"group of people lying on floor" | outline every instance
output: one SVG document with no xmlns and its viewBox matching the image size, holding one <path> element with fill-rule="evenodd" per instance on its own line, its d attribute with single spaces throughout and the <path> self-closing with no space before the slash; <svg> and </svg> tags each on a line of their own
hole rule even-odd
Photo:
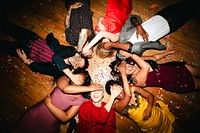
<svg viewBox="0 0 200 133">
<path fill-rule="evenodd" d="M 15 37 L 19 41 L 11 42 L 0 40 L 2 53 L 17 56 L 35 72 L 52 76 L 56 79 L 57 87 L 54 88 L 50 95 L 27 110 L 22 116 L 11 131 L 12 133 L 27 132 L 41 133 L 45 132 L 52 133 L 58 132 L 61 124 L 65 124 L 70 121 L 68 132 L 76 131 L 74 132 L 94 133 L 116 133 L 116 120 L 115 111 L 135 121 L 143 132 L 170 132 L 182 130 L 181 128 L 173 128 L 174 124 L 179 125 L 175 119 L 175 116 L 171 113 L 166 105 L 161 101 L 155 101 L 153 94 L 143 88 L 146 87 L 160 87 L 168 91 L 178 93 L 187 93 L 200 90 L 200 68 L 188 64 L 184 62 L 170 62 L 162 64 L 155 63 L 159 60 L 168 55 L 177 52 L 173 50 L 150 56 L 141 55 L 147 50 L 151 49 L 162 50 L 166 50 L 166 45 L 159 42 L 160 39 L 176 31 L 182 26 L 199 10 L 195 2 L 184 1 L 169 6 L 161 10 L 144 22 L 139 16 L 131 14 L 132 10 L 132 0 L 108 0 L 105 16 L 97 18 L 99 19 L 94 31 L 92 19 L 93 13 L 90 8 L 90 0 L 65 0 L 65 6 L 68 12 L 65 18 L 65 29 L 66 40 L 71 46 L 62 46 L 52 33 L 48 34 L 45 39 L 34 32 L 10 23 L 6 21 L 1 21 L 0 29 L 5 32 Z M 115 60 L 110 64 L 112 79 L 107 82 L 104 86 L 93 82 L 87 70 L 89 64 L 88 60 L 95 54 L 101 58 L 115 57 Z M 110 96 L 106 104 L 103 100 L 105 90 Z M 184 10 L 189 4 L 193 7 L 191 10 Z M 73 119 L 78 113 L 78 123 Z"/>
</svg>

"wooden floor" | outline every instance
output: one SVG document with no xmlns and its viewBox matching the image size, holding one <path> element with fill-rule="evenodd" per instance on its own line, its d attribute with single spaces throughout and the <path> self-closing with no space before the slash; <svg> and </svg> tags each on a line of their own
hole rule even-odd
<svg viewBox="0 0 200 133">
<path fill-rule="evenodd" d="M 9 132 L 9 129 L 13 126 L 24 111 L 42 99 L 51 92 L 55 85 L 55 83 L 52 77 L 33 72 L 17 58 L 11 57 L 12 56 L 1 55 L 0 58 L 0 132 L 5 133 Z M 1 4 L 2 13 L 12 22 L 25 27 L 39 34 L 40 36 L 45 38 L 48 33 L 53 32 L 56 38 L 64 45 L 69 45 L 65 40 L 64 29 L 64 19 L 66 12 L 63 0 L 17 0 L 19 1 L 11 0 L 4 0 L 0 2 L 5 1 L 7 6 Z M 176 54 L 168 56 L 159 62 L 164 62 L 172 60 L 182 61 L 186 61 L 192 64 L 200 66 L 200 16 L 198 13 L 194 18 L 188 21 L 186 25 L 174 33 L 160 41 L 167 45 L 167 49 L 174 49 L 178 51 Z M 159 99 L 165 102 L 169 107 L 170 111 L 174 113 L 176 117 L 185 129 L 186 132 L 200 132 L 199 120 L 200 118 L 200 93 L 196 92 L 187 94 L 181 94 L 171 93 L 159 88 L 147 88 Z M 173 3 L 180 1 L 168 0 L 133 0 L 133 9 L 132 13 L 140 15 L 142 17 L 143 21 L 147 19 L 159 10 Z M 117 132 L 121 133 L 130 132 L 140 132 L 139 128 L 133 122 L 126 118 L 117 114 Z M 104 15 L 107 0 L 91 0 L 91 8 L 94 13 L 93 20 L 95 26 L 96 24 L 97 16 Z M 14 39 L 0 32 L 0 37 L 8 40 L 12 40 Z M 162 51 L 149 50 L 143 54 L 150 54 L 157 53 Z M 61 132 L 65 132 L 67 125 L 61 127 Z M 150 8 L 153 4 L 159 6 L 156 8 Z M 188 7 L 188 9 L 193 7 Z"/>
</svg>

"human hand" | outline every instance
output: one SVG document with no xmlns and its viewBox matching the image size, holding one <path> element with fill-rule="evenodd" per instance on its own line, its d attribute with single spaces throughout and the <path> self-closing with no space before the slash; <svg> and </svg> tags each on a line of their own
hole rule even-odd
<svg viewBox="0 0 200 133">
<path fill-rule="evenodd" d="M 70 78 L 76 85 L 82 85 L 84 82 L 82 79 L 81 75 L 77 74 L 73 74 Z"/>
<path fill-rule="evenodd" d="M 132 56 L 133 55 L 123 50 L 120 50 L 119 53 L 125 57 L 123 58 L 128 58 Z"/>
<path fill-rule="evenodd" d="M 88 47 L 89 42 L 87 42 L 83 48 L 82 50 L 82 54 L 86 57 L 91 57 L 93 54 L 93 50 L 92 49 Z"/>
<path fill-rule="evenodd" d="M 16 51 L 19 57 L 24 63 L 28 65 L 32 62 L 34 62 L 30 59 L 27 59 L 27 57 L 24 51 L 25 50 L 20 50 L 19 48 L 17 49 L 16 50 Z"/>
<path fill-rule="evenodd" d="M 69 7 L 72 9 L 76 9 L 82 6 L 83 6 L 83 4 L 79 2 L 77 2 L 73 4 Z"/>
<path fill-rule="evenodd" d="M 47 107 L 50 103 L 51 104 L 52 101 L 50 95 L 47 95 L 44 100 L 44 103 Z"/>
<path fill-rule="evenodd" d="M 91 91 L 98 91 L 103 89 L 103 86 L 99 84 L 92 84 L 89 86 L 91 89 Z"/>
<path fill-rule="evenodd" d="M 120 86 L 115 87 L 111 86 L 111 91 L 110 89 L 111 93 L 111 97 L 112 95 L 115 99 L 122 91 L 124 89 Z"/>
<path fill-rule="evenodd" d="M 136 35 L 138 39 L 139 34 L 143 39 L 144 41 L 148 41 L 148 37 L 149 37 L 148 33 L 145 31 L 141 25 L 138 25 L 137 28 Z"/>
<path fill-rule="evenodd" d="M 125 74 L 126 72 L 126 62 L 124 61 L 122 61 L 118 67 L 118 71 L 119 70 L 121 74 Z"/>
</svg>

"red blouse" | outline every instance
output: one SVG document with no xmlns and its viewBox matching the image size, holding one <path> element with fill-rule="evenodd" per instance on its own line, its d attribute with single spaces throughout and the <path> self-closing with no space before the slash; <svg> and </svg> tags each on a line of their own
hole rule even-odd
<svg viewBox="0 0 200 133">
<path fill-rule="evenodd" d="M 125 23 L 131 13 L 132 9 L 132 0 L 108 0 L 107 6 L 106 9 L 106 13 L 103 20 L 102 19 L 102 23 L 105 27 L 107 32 L 115 33 L 119 33 L 122 27 Z"/>
<path fill-rule="evenodd" d="M 107 111 L 104 107 L 106 103 L 104 102 L 102 103 L 102 107 L 98 107 L 93 104 L 92 101 L 91 99 L 90 101 L 83 103 L 80 108 L 79 113 L 79 121 L 76 127 L 75 133 L 116 133 L 116 115 L 114 109 L 115 108 L 111 108 L 110 112 L 107 112 Z"/>
</svg>

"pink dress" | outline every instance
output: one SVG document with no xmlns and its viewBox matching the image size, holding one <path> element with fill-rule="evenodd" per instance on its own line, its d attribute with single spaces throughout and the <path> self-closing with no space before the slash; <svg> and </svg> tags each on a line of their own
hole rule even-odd
<svg viewBox="0 0 200 133">
<path fill-rule="evenodd" d="M 107 6 L 106 9 L 106 13 L 103 20 L 102 19 L 102 23 L 105 27 L 107 32 L 115 33 L 119 33 L 122 27 L 125 23 L 131 13 L 132 9 L 132 0 L 108 0 Z M 99 30 L 96 26 L 96 29 L 99 33 Z"/>
<path fill-rule="evenodd" d="M 44 100 L 41 101 L 37 103 L 25 112 L 24 114 L 18 122 L 14 129 L 13 129 L 11 133 L 54 133 L 59 132 L 59 128 L 61 124 L 61 122 L 54 117 L 45 105 L 44 102 Z M 63 110 L 66 111 L 72 106 L 78 106 L 82 104 L 82 103 L 86 101 L 86 99 L 81 96 L 80 97 L 76 97 L 73 95 L 65 94 L 62 92 L 56 87 L 51 94 L 52 102 L 54 105 Z"/>
</svg>

